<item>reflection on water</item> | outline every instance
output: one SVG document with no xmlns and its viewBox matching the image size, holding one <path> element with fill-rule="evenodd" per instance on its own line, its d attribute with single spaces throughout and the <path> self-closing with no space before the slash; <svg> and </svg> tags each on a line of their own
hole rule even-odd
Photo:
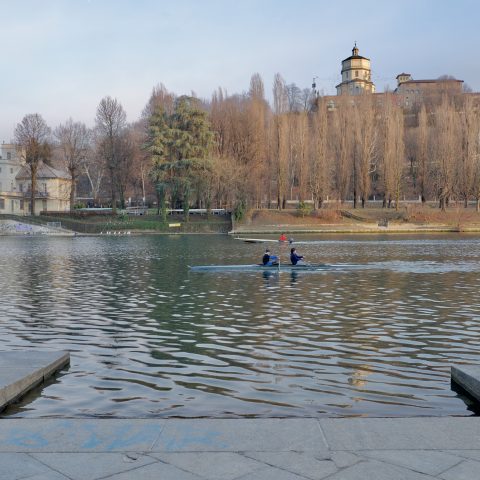
<svg viewBox="0 0 480 480">
<path fill-rule="evenodd" d="M 6 415 L 33 417 L 50 416 L 328 416 L 363 415 L 375 416 L 472 415 L 463 397 L 450 389 L 450 364 L 480 362 L 480 310 L 479 291 L 480 239 L 466 236 L 407 238 L 367 237 L 331 238 L 297 247 L 310 263 L 352 263 L 352 268 L 318 272 L 188 272 L 188 265 L 224 263 L 240 264 L 260 260 L 265 246 L 242 243 L 223 236 L 163 236 L 116 238 L 0 238 L 2 310 L 0 314 L 1 350 L 36 348 L 71 351 L 71 367 L 48 386 L 31 394 L 20 404 L 7 410 Z M 289 245 L 274 245 L 276 252 L 287 262 Z"/>
</svg>

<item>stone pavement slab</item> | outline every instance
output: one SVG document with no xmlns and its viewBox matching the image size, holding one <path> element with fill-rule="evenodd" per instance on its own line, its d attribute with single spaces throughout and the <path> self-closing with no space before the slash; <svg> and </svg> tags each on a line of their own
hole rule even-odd
<svg viewBox="0 0 480 480">
<path fill-rule="evenodd" d="M 330 480 L 431 480 L 436 477 L 414 472 L 394 465 L 376 461 L 364 461 L 366 462 L 361 462 L 345 469 L 327 478 Z"/>
<path fill-rule="evenodd" d="M 233 480 L 252 472 L 265 468 L 265 464 L 256 461 L 241 454 L 230 452 L 188 452 L 186 453 L 161 453 L 153 454 L 154 457 L 165 462 L 192 473 L 199 475 L 203 478 L 207 478 L 213 480 Z"/>
<path fill-rule="evenodd" d="M 258 451 L 313 451 L 318 453 L 327 451 L 327 444 L 316 419 L 204 419 L 178 420 L 168 419 L 160 437 L 153 447 L 152 451 Z"/>
<path fill-rule="evenodd" d="M 414 449 L 427 450 L 465 449 L 469 448 L 480 449 L 480 417 L 455 417 L 429 418 L 421 417 L 419 418 L 353 418 L 331 419 L 319 419 L 319 423 L 324 433 L 328 444 L 332 450 L 410 450 Z"/>
<path fill-rule="evenodd" d="M 480 478 L 480 462 L 472 461 L 465 461 L 445 472 L 439 476 L 440 479 L 449 480 L 471 480 Z"/>
<path fill-rule="evenodd" d="M 417 450 L 373 450 L 371 451 L 359 452 L 369 458 L 408 468 L 414 471 L 435 476 L 445 471 L 462 462 L 463 458 L 441 451 Z"/>
<path fill-rule="evenodd" d="M 289 472 L 300 475 L 312 480 L 320 480 L 336 472 L 337 468 L 334 462 L 330 460 L 325 460 L 321 455 L 319 459 L 310 453 L 300 452 L 246 452 L 246 455 L 268 465 L 277 467 Z"/>
<path fill-rule="evenodd" d="M 22 419 L 8 418 L 0 420 L 0 452 L 123 452 L 127 451 L 134 452 L 150 451 L 159 437 L 165 422 L 164 420 L 130 419 L 126 420 L 122 419 Z"/>
<path fill-rule="evenodd" d="M 262 419 L 45 419 L 11 418 L 0 419 L 0 479 L 17 480 L 101 480 L 144 480 L 153 479 L 170 480 L 374 480 L 480 480 L 480 418 L 473 417 L 438 418 Z"/>
<path fill-rule="evenodd" d="M 132 455 L 120 453 L 38 453 L 30 455 L 51 470 L 59 472 L 65 475 L 72 480 L 97 479 L 129 471 L 149 464 L 156 463 L 155 459 L 145 455 Z"/>
<path fill-rule="evenodd" d="M 0 480 L 8 480 L 17 479 L 32 478 L 52 474 L 52 479 L 65 480 L 68 478 L 56 472 L 52 471 L 52 469 L 26 454 L 20 453 L 0 453 Z M 53 475 L 57 475 L 56 479 Z"/>
</svg>

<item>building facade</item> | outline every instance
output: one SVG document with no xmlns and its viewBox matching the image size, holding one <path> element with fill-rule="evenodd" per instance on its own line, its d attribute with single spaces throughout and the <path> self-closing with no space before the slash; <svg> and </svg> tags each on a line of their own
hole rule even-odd
<svg viewBox="0 0 480 480">
<path fill-rule="evenodd" d="M 70 210 L 70 198 L 71 178 L 67 173 L 56 169 L 42 162 L 38 169 L 37 174 L 35 198 L 35 213 L 53 211 L 57 212 Z M 16 176 L 16 182 L 19 193 L 23 195 L 24 201 L 25 213 L 30 214 L 31 184 L 31 178 L 28 168 L 23 166 Z"/>
<path fill-rule="evenodd" d="M 20 152 L 16 145 L 3 143 L 0 146 L 0 214 L 30 215 L 31 181 L 29 170 L 23 164 Z M 37 189 L 35 197 L 35 213 L 38 214 L 42 211 L 70 211 L 70 176 L 66 173 L 42 163 L 39 167 L 37 175 Z"/>
<path fill-rule="evenodd" d="M 24 214 L 24 207 L 23 196 L 17 191 L 16 176 L 21 168 L 21 159 L 17 147 L 13 144 L 2 143 L 0 146 L 0 214 Z"/>
<path fill-rule="evenodd" d="M 342 77 L 342 82 L 336 86 L 337 91 L 337 95 L 360 95 L 366 93 L 375 93 L 375 86 L 371 79 L 371 70 L 370 59 L 359 55 L 359 50 L 355 44 L 351 56 L 343 60 L 341 73 Z"/>
<path fill-rule="evenodd" d="M 397 87 L 394 92 L 399 98 L 400 104 L 405 107 L 410 107 L 425 101 L 430 97 L 437 96 L 444 94 L 458 95 L 463 93 L 463 80 L 459 80 L 452 78 L 446 78 L 418 80 L 414 80 L 410 74 L 406 73 L 402 73 L 396 76 L 397 83 Z"/>
</svg>

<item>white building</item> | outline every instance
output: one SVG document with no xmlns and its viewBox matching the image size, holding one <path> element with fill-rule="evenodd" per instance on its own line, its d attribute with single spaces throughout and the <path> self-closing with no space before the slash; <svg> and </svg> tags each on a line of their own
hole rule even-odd
<svg viewBox="0 0 480 480">
<path fill-rule="evenodd" d="M 13 214 L 24 214 L 24 203 L 23 195 L 19 193 L 17 187 L 16 176 L 19 172 L 21 168 L 21 161 L 20 156 L 15 145 L 2 143 L 0 146 L 0 214 L 10 213 Z"/>
<path fill-rule="evenodd" d="M 15 145 L 2 143 L 0 147 L 0 214 L 30 215 L 31 178 L 28 170 L 23 164 L 20 153 Z M 65 172 L 53 168 L 45 164 L 40 163 L 37 174 L 37 185 L 35 197 L 35 212 L 37 216 L 42 211 L 70 211 L 70 176 Z"/>
</svg>

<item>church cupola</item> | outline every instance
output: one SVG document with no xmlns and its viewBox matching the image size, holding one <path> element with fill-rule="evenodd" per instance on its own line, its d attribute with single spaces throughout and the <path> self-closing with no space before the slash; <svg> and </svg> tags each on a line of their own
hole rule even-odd
<svg viewBox="0 0 480 480">
<path fill-rule="evenodd" d="M 352 51 L 352 55 L 342 61 L 342 67 L 341 74 L 342 82 L 336 86 L 338 96 L 339 95 L 358 95 L 366 93 L 375 93 L 375 86 L 371 79 L 371 72 L 370 59 L 359 55 L 359 50 L 355 41 Z"/>
</svg>

